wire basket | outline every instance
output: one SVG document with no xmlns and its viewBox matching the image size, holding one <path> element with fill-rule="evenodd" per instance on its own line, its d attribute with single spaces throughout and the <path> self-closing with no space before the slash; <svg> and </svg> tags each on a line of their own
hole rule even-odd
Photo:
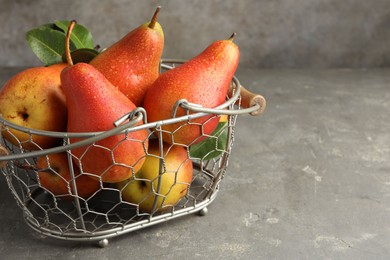
<svg viewBox="0 0 390 260">
<path fill-rule="evenodd" d="M 173 114 L 172 118 L 158 122 L 147 122 L 147 114 L 143 108 L 137 108 L 115 121 L 113 129 L 104 132 L 82 133 L 50 132 L 25 128 L 11 123 L 0 116 L 1 143 L 0 148 L 0 164 L 9 188 L 16 200 L 17 204 L 22 210 L 25 221 L 31 228 L 44 235 L 61 239 L 77 241 L 98 241 L 99 246 L 106 246 L 109 238 L 113 237 L 192 213 L 206 214 L 208 205 L 216 198 L 220 183 L 226 171 L 233 143 L 237 116 L 241 114 L 261 115 L 265 106 L 264 97 L 249 92 L 242 87 L 236 77 L 234 77 L 225 103 L 215 108 L 204 108 L 196 104 L 192 104 L 185 100 L 179 100 L 174 107 L 175 112 L 180 107 L 186 111 L 186 115 L 178 117 Z M 123 189 L 114 184 L 103 182 L 101 178 L 97 178 L 96 188 L 87 195 L 82 195 L 80 176 L 91 177 L 77 165 L 78 159 L 72 151 L 79 147 L 97 147 L 99 141 L 117 135 L 124 136 L 128 133 L 146 129 L 149 134 L 148 139 L 157 143 L 161 153 L 156 157 L 159 161 L 159 174 L 149 191 L 148 198 L 152 200 L 152 208 L 146 212 L 136 203 L 126 201 L 122 196 Z M 227 121 L 220 130 L 226 135 L 222 145 L 218 144 L 218 136 L 204 134 L 204 138 L 215 139 L 215 149 L 201 158 L 191 156 L 191 146 L 180 144 L 181 149 L 185 149 L 188 159 L 192 165 L 192 176 L 190 181 L 182 184 L 177 176 L 169 191 L 173 192 L 174 185 L 186 185 L 185 194 L 176 202 L 162 206 L 170 193 L 161 194 L 162 178 L 164 174 L 164 150 L 173 147 L 162 141 L 161 135 L 166 134 L 164 126 L 180 122 L 185 125 L 195 124 L 194 120 L 205 116 L 218 117 L 227 114 Z M 39 174 L 44 171 L 40 162 L 46 161 L 46 171 L 59 176 L 59 170 L 50 164 L 51 155 L 65 153 L 66 163 L 69 168 L 70 179 L 59 178 L 62 183 L 66 183 L 65 191 L 60 194 L 55 194 L 45 185 Z M 39 135 L 59 139 L 59 146 L 43 149 L 34 141 Z M 184 61 L 178 60 L 165 60 L 161 62 L 161 71 L 168 70 L 180 65 Z M 27 141 L 21 141 L 13 134 L 15 141 L 9 142 L 5 135 L 12 135 L 13 129 L 30 135 Z M 82 140 L 70 143 L 70 138 L 82 138 Z M 35 149 L 25 149 L 34 145 Z M 80 168 L 77 173 L 74 168 Z"/>
</svg>

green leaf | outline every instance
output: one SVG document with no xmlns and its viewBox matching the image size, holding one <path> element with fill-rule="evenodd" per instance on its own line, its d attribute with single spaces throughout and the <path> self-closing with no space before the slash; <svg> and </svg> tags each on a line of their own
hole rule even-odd
<svg viewBox="0 0 390 260">
<path fill-rule="evenodd" d="M 54 29 L 52 29 L 50 25 L 43 25 L 39 27 L 28 31 L 25 35 L 26 39 L 30 47 L 39 59 L 46 65 L 51 65 L 57 63 L 62 62 L 62 55 L 65 51 L 65 35 L 64 33 Z M 71 49 L 75 49 L 75 46 L 71 41 L 70 46 Z"/>
<path fill-rule="evenodd" d="M 45 24 L 41 25 L 35 29 L 43 29 L 47 28 L 49 29 L 58 30 L 58 28 L 52 23 L 48 24 Z"/>
<path fill-rule="evenodd" d="M 72 32 L 71 36 L 71 40 L 75 45 L 77 49 L 85 48 L 92 49 L 94 48 L 94 44 L 93 42 L 92 35 L 88 29 L 83 26 L 79 24 L 76 24 L 73 29 Z M 54 25 L 61 29 L 66 35 L 67 31 L 70 23 L 70 21 L 64 20 L 59 20 L 54 22 Z"/>
<path fill-rule="evenodd" d="M 38 58 L 46 65 L 50 65 L 64 61 L 63 56 L 65 52 L 65 48 L 66 34 L 70 21 L 63 20 L 61 21 L 56 21 L 53 23 L 40 25 L 36 28 L 31 30 L 26 33 L 26 39 L 29 45 Z M 82 61 L 84 62 L 88 62 L 97 55 L 97 51 L 93 49 L 94 47 L 91 33 L 83 26 L 79 24 L 76 24 L 72 32 L 70 42 L 70 47 L 75 63 Z M 79 52 L 73 52 L 78 49 L 83 49 Z"/>
<path fill-rule="evenodd" d="M 94 49 L 84 48 L 80 48 L 82 49 L 78 49 L 71 52 L 71 55 L 73 63 L 74 64 L 81 62 L 88 63 L 95 57 L 100 53 L 96 50 Z M 66 57 L 65 52 L 62 56 L 62 61 L 66 63 Z"/>
<path fill-rule="evenodd" d="M 197 158 L 204 160 L 209 160 L 217 157 L 221 155 L 225 150 L 227 146 L 228 128 L 227 121 L 219 123 L 217 127 L 210 136 L 201 142 L 191 146 L 190 149 L 190 157 Z"/>
</svg>

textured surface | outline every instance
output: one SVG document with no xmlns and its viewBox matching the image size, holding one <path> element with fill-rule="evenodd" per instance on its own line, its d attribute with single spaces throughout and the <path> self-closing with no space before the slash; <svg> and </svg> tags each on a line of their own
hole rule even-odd
<svg viewBox="0 0 390 260">
<path fill-rule="evenodd" d="M 242 51 L 241 66 L 269 68 L 295 68 L 364 67 L 389 66 L 390 62 L 390 0 L 363 1 L 345 0 L 280 0 L 276 1 L 262 0 L 211 0 L 207 1 L 193 0 L 158 0 L 151 1 L 137 0 L 129 1 L 125 0 L 105 1 L 87 0 L 79 1 L 73 0 L 67 1 L 53 0 L 16 1 L 0 0 L 0 22 L 2 26 L 0 37 L 0 65 L 5 66 L 28 66 L 40 64 L 25 43 L 23 33 L 36 26 L 59 19 L 75 19 L 89 28 L 92 32 L 96 42 L 105 47 L 110 45 L 131 30 L 150 19 L 157 5 L 162 5 L 160 20 L 165 32 L 166 42 L 164 57 L 188 59 L 202 50 L 212 41 L 229 37 L 233 31 L 237 32 L 236 40 Z"/>
<path fill-rule="evenodd" d="M 263 116 L 256 118 L 246 115 L 239 118 L 236 130 L 236 139 L 227 174 L 222 181 L 217 198 L 209 208 L 209 213 L 205 216 L 190 215 L 112 239 L 106 249 L 99 249 L 92 245 L 46 238 L 31 229 L 24 223 L 21 212 L 6 187 L 5 179 L 0 175 L 0 254 L 8 259 L 181 259 L 290 259 L 387 259 L 390 254 L 390 231 L 388 223 L 390 216 L 390 116 L 390 94 L 389 90 L 390 74 L 389 69 L 371 70 L 256 70 L 240 69 L 237 75 L 244 86 L 267 97 L 268 106 Z M 0 84 L 17 71 L 16 70 L 0 70 Z"/>
</svg>

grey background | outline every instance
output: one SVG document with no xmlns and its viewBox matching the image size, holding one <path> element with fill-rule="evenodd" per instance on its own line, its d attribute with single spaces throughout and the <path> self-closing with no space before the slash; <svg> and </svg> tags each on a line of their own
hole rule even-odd
<svg viewBox="0 0 390 260">
<path fill-rule="evenodd" d="M 76 1 L 50 0 L 0 0 L 0 24 L 2 25 L 0 37 L 0 65 L 5 66 L 31 66 L 40 65 L 39 61 L 30 50 L 24 39 L 24 32 L 39 25 L 59 19 L 75 19 L 91 30 L 96 43 L 106 47 L 114 42 L 139 25 L 149 20 L 157 5 L 163 5 L 159 20 L 164 29 L 166 42 L 164 53 L 164 58 L 179 58 L 188 59 L 197 54 L 214 40 L 229 37 L 233 31 L 237 32 L 236 42 L 241 50 L 241 67 L 256 68 L 362 68 L 390 66 L 390 0 L 373 0 L 369 1 L 351 0 L 231 0 L 166 0 L 162 1 L 150 0 L 138 0 L 134 1 L 124 0 L 101 1 L 91 0 Z"/>
<path fill-rule="evenodd" d="M 149 19 L 158 3 L 164 6 L 159 17 L 167 36 L 164 57 L 190 58 L 215 39 L 227 37 L 234 31 L 238 33 L 236 41 L 241 48 L 242 58 L 236 77 L 253 92 L 263 94 L 267 100 L 267 110 L 259 119 L 244 115 L 238 117 L 235 140 L 227 174 L 221 183 L 220 193 L 205 217 L 185 216 L 110 240 L 109 246 L 102 250 L 76 242 L 58 240 L 43 236 L 26 225 L 4 180 L 0 180 L 0 255 L 9 259 L 141 259 L 149 258 L 174 259 L 388 259 L 390 254 L 390 229 L 388 224 L 390 217 L 390 119 L 389 91 L 390 75 L 390 57 L 390 0 L 238 0 L 104 1 L 58 1 L 0 0 L 0 66 L 24 66 L 40 64 L 25 43 L 23 33 L 32 27 L 58 19 L 75 19 L 90 28 L 97 42 L 103 46 L 109 45 L 134 28 Z M 1 83 L 23 68 L 2 68 L 0 74 Z M 311 68 L 300 70 L 279 68 Z M 327 69 L 347 67 L 358 69 Z M 359 69 L 381 67 L 377 69 Z"/>
</svg>

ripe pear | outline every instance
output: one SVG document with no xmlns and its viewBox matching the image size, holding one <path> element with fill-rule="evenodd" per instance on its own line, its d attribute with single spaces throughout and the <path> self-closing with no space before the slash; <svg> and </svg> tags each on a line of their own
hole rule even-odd
<svg viewBox="0 0 390 260">
<path fill-rule="evenodd" d="M 157 21 L 157 15 L 161 7 L 158 7 L 151 21 L 143 24 L 129 33 L 117 42 L 95 57 L 90 63 L 102 73 L 106 78 L 132 101 L 137 106 L 141 106 L 147 90 L 157 78 L 159 74 L 159 67 L 164 45 L 164 34 L 161 26 Z"/>
<path fill-rule="evenodd" d="M 68 132 L 89 132 L 110 130 L 114 127 L 113 123 L 125 114 L 130 112 L 137 107 L 116 88 L 97 70 L 91 65 L 84 63 L 78 63 L 66 69 L 61 73 L 61 82 L 67 99 L 68 113 Z M 140 169 L 145 158 L 145 151 L 148 145 L 148 132 L 144 130 L 120 134 L 106 138 L 90 146 L 75 149 L 71 152 L 80 159 L 82 170 L 89 173 L 102 176 L 102 181 L 112 183 L 122 181 L 132 176 L 133 172 L 137 172 Z M 75 142 L 81 140 L 77 138 L 73 138 L 70 142 Z"/>
<path fill-rule="evenodd" d="M 148 155 L 145 162 L 139 172 L 130 180 L 118 183 L 117 187 L 121 190 L 122 198 L 126 201 L 138 205 L 139 209 L 143 212 L 153 213 L 155 211 L 159 212 L 170 209 L 174 206 L 187 194 L 192 181 L 193 173 L 193 165 L 191 160 L 189 159 L 187 149 L 181 146 L 175 145 L 163 144 L 163 152 L 161 155 L 157 139 L 152 139 L 149 146 Z M 160 159 L 163 163 L 163 170 L 160 175 Z M 156 200 L 156 209 L 152 208 Z"/>
<path fill-rule="evenodd" d="M 72 65 L 69 48 L 67 48 L 67 58 L 69 66 L 62 71 L 61 76 L 61 84 L 67 100 L 68 114 L 68 121 L 67 128 L 68 132 L 85 132 L 104 131 L 112 129 L 115 121 L 136 108 L 134 104 L 105 78 L 104 75 L 91 65 L 84 63 L 79 63 Z M 99 141 L 89 146 L 84 146 L 71 151 L 78 159 L 74 159 L 80 166 L 83 172 L 101 176 L 103 182 L 115 183 L 127 179 L 140 169 L 145 159 L 145 151 L 148 146 L 148 134 L 147 130 L 139 130 L 112 136 Z M 75 22 L 72 22 L 69 28 L 68 34 L 69 36 Z M 80 138 L 72 138 L 70 143 L 77 142 Z"/>
<path fill-rule="evenodd" d="M 185 99 L 191 103 L 195 103 L 207 108 L 212 108 L 222 104 L 225 101 L 230 83 L 238 65 L 239 59 L 239 50 L 236 44 L 233 43 L 234 33 L 229 39 L 215 41 L 202 52 L 192 59 L 181 65 L 165 72 L 160 75 L 147 92 L 143 105 L 147 112 L 149 122 L 167 119 L 171 117 L 176 102 L 181 99 Z M 162 126 L 164 141 L 170 143 L 178 143 L 186 145 L 190 145 L 201 141 L 205 138 L 204 134 L 211 134 L 218 124 L 219 118 L 212 115 L 208 115 L 200 118 L 191 120 L 190 124 L 184 122 Z M 176 117 L 182 116 L 186 114 L 183 108 L 179 108 L 176 113 Z"/>
<path fill-rule="evenodd" d="M 66 132 L 67 113 L 66 100 L 61 88 L 60 75 L 61 71 L 67 66 L 64 62 L 46 67 L 36 67 L 27 69 L 20 72 L 7 81 L 1 90 L 0 95 L 0 114 L 7 120 L 23 127 L 40 130 Z M 16 145 L 20 142 L 23 148 L 31 150 L 50 148 L 63 140 L 41 135 L 32 135 L 12 128 L 8 128 L 8 132 L 4 127 L 2 134 L 7 140 Z"/>
<path fill-rule="evenodd" d="M 76 165 L 73 165 L 74 176 L 75 178 L 76 189 L 74 189 L 68 161 L 68 157 L 66 153 L 56 153 L 54 154 L 50 154 L 46 156 L 42 156 L 38 158 L 36 167 L 40 185 L 55 195 L 62 196 L 68 199 L 72 199 L 71 195 L 75 195 L 76 191 L 78 196 L 87 199 L 99 190 L 101 186 L 98 177 L 82 174 Z"/>
</svg>

